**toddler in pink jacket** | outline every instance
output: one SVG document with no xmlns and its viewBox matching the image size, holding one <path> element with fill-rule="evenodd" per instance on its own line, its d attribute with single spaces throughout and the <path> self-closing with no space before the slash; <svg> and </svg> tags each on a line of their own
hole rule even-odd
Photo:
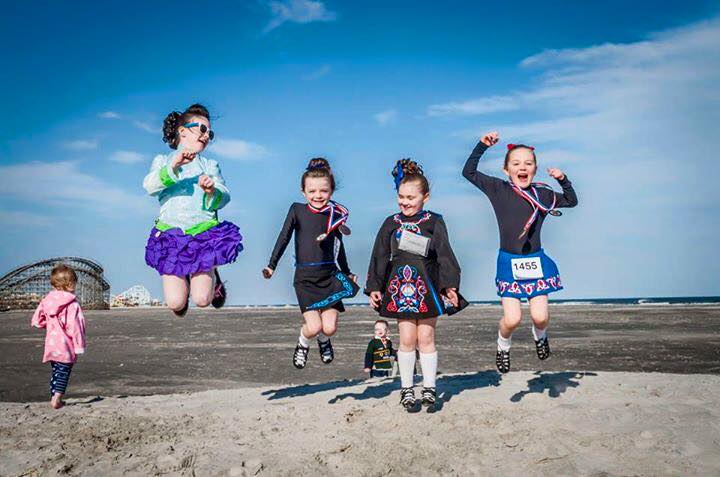
<svg viewBox="0 0 720 477">
<path fill-rule="evenodd" d="M 73 269 L 62 264 L 56 266 L 51 273 L 51 284 L 54 288 L 43 299 L 38 306 L 31 320 L 31 326 L 47 329 L 44 349 L 43 362 L 50 362 L 52 369 L 50 384 L 51 404 L 53 408 L 58 409 L 64 405 L 62 398 L 65 393 L 72 368 L 77 359 L 77 355 L 83 354 L 85 350 L 85 320 L 80 306 L 74 294 L 77 282 L 77 275 Z"/>
</svg>

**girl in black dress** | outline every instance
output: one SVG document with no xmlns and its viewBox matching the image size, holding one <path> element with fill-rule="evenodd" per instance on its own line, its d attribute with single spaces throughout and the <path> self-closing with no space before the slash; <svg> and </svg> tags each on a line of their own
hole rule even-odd
<svg viewBox="0 0 720 477">
<path fill-rule="evenodd" d="M 449 242 L 446 226 L 441 215 L 423 209 L 430 196 L 429 184 L 420 166 L 409 159 L 403 159 L 397 163 L 392 173 L 397 191 L 400 212 L 385 219 L 378 233 L 370 262 L 365 292 L 370 298 L 370 304 L 384 317 L 398 319 L 400 342 L 397 359 L 401 377 L 401 404 L 410 412 L 420 411 L 420 406 L 415 397 L 413 387 L 413 371 L 418 347 L 423 376 L 422 403 L 429 406 L 428 411 L 434 412 L 436 400 L 435 381 L 438 355 L 435 346 L 435 329 L 438 316 L 445 314 L 451 315 L 464 308 L 468 304 L 458 292 L 460 281 L 460 268 Z"/>
<path fill-rule="evenodd" d="M 309 163 L 301 179 L 301 190 L 306 199 L 307 203 L 292 203 L 273 250 L 267 267 L 262 270 L 264 278 L 270 279 L 294 232 L 295 248 L 296 266 L 294 285 L 299 305 L 305 321 L 302 327 L 293 356 L 293 365 L 300 370 L 305 367 L 311 339 L 317 337 L 322 362 L 328 364 L 335 358 L 330 338 L 336 332 L 339 313 L 344 311 L 342 300 L 356 295 L 359 289 L 355 282 L 358 278 L 350 272 L 341 235 L 351 233 L 345 224 L 349 214 L 346 208 L 330 199 L 335 189 L 335 181 L 327 159 L 314 157 Z"/>
</svg>

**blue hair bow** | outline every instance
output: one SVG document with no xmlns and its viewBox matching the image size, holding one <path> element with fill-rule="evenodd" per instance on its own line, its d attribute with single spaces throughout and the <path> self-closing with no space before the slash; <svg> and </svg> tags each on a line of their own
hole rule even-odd
<svg viewBox="0 0 720 477">
<path fill-rule="evenodd" d="M 399 187 L 403 178 L 404 178 L 404 173 L 402 165 L 402 160 L 398 160 L 395 167 L 394 172 L 395 170 L 394 181 L 396 190 L 399 190 Z"/>
</svg>

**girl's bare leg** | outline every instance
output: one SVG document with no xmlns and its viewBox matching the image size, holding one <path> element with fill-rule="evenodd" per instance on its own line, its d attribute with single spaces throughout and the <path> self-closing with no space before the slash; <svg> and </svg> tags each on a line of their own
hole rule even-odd
<svg viewBox="0 0 720 477">
<path fill-rule="evenodd" d="M 188 288 L 188 284 L 184 277 L 180 277 L 173 275 L 162 275 L 163 288 L 166 305 L 173 311 L 179 311 L 183 309 L 187 303 L 189 290 Z"/>
</svg>

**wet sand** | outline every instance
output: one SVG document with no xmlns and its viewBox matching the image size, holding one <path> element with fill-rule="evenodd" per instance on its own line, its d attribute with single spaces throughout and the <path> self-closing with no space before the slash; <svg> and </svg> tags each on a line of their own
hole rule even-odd
<svg viewBox="0 0 720 477">
<path fill-rule="evenodd" d="M 177 318 L 164 309 L 119 309 L 87 312 L 88 350 L 74 368 L 70 384 L 70 395 L 75 397 L 161 394 L 218 389 L 232 389 L 240 386 L 313 383 L 365 378 L 362 371 L 364 351 L 372 333 L 375 314 L 366 307 L 351 307 L 342 316 L 338 334 L 333 339 L 337 359 L 330 365 L 321 364 L 317 349 L 312 349 L 308 366 L 300 372 L 292 366 L 291 359 L 301 320 L 296 309 L 256 309 L 190 310 L 186 318 Z M 528 316 L 513 338 L 513 370 L 541 371 L 609 371 L 720 374 L 720 306 L 601 306 L 552 306 L 550 335 L 553 355 L 548 361 L 540 362 L 535 355 Z M 24 402 L 47 399 L 50 366 L 41 362 L 44 331 L 29 328 L 30 312 L 0 313 L 0 401 Z M 500 315 L 500 306 L 474 306 L 457 315 L 442 319 L 438 327 L 439 369 L 441 373 L 461 373 L 493 370 L 497 321 Z M 393 340 L 397 344 L 397 327 L 391 322 Z"/>
</svg>

